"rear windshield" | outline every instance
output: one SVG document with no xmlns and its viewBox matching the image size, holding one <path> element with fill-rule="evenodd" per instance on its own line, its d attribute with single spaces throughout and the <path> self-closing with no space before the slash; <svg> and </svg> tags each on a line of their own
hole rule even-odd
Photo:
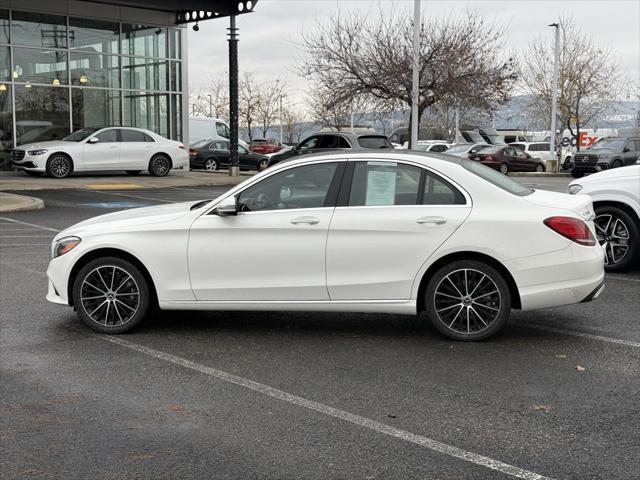
<svg viewBox="0 0 640 480">
<path fill-rule="evenodd" d="M 358 143 L 362 148 L 373 149 L 393 148 L 386 136 L 359 136 L 358 139 Z"/>
<path fill-rule="evenodd" d="M 524 186 L 503 174 L 480 163 L 465 159 L 461 159 L 460 163 L 464 168 L 492 184 L 508 192 L 518 196 L 526 196 L 532 194 L 534 190 Z"/>
<path fill-rule="evenodd" d="M 201 140 L 191 145 L 192 148 L 205 148 L 207 147 L 210 142 L 211 144 L 212 139 L 204 139 L 206 140 Z"/>
</svg>

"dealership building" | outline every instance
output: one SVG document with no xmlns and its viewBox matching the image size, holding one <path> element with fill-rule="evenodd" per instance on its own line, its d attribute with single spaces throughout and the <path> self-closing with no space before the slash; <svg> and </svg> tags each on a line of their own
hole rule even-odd
<svg viewBox="0 0 640 480">
<path fill-rule="evenodd" d="M 92 1 L 84 0 L 0 0 L 0 140 L 2 144 L 0 168 L 7 168 L 11 150 L 15 145 L 62 138 L 72 131 L 88 126 L 119 125 L 146 128 L 171 139 L 180 140 L 188 138 L 186 27 L 189 23 L 250 11 L 255 3 L 232 0 L 149 0 Z"/>
</svg>

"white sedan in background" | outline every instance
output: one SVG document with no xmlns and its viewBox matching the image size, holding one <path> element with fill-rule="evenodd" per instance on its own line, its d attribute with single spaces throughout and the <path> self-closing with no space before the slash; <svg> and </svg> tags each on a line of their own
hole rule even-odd
<svg viewBox="0 0 640 480">
<path fill-rule="evenodd" d="M 166 176 L 172 168 L 188 168 L 189 162 L 188 151 L 182 143 L 167 139 L 148 130 L 130 127 L 92 127 L 79 130 L 60 140 L 48 141 L 21 145 L 11 151 L 13 166 L 30 174 L 44 173 L 55 178 L 64 178 L 75 172 L 123 170 L 130 174 L 135 175 L 146 169 L 152 176 Z"/>
<path fill-rule="evenodd" d="M 610 271 L 623 271 L 629 268 L 635 259 L 640 256 L 640 165 L 632 165 L 624 167 L 602 171 L 574 181 L 569 184 L 569 194 L 586 194 L 592 198 L 596 215 L 595 222 L 597 238 L 605 251 L 605 268 Z"/>
<path fill-rule="evenodd" d="M 530 189 L 487 167 L 466 159 L 437 159 L 421 152 L 369 151 L 360 153 L 340 152 L 283 162 L 260 173 L 213 200 L 141 208 L 104 215 L 69 227 L 54 238 L 48 272 L 48 301 L 75 307 L 81 320 L 98 332 L 123 333 L 140 323 L 154 304 L 169 310 L 257 310 L 374 312 L 416 315 L 423 311 L 438 331 L 455 340 L 481 340 L 501 330 L 513 308 L 527 310 L 589 301 L 597 297 L 604 287 L 603 251 L 594 236 L 591 198 Z"/>
</svg>

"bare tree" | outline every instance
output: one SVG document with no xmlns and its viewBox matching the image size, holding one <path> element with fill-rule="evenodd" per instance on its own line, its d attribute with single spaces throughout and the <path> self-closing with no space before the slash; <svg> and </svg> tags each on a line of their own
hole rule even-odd
<svg viewBox="0 0 640 480">
<path fill-rule="evenodd" d="M 332 131 L 345 131 L 350 129 L 351 119 L 352 112 L 354 115 L 354 122 L 358 123 L 360 119 L 360 114 L 367 109 L 368 102 L 365 94 L 355 97 L 347 97 L 343 95 L 334 96 L 335 93 L 332 88 L 325 85 L 319 84 L 311 89 L 307 99 L 311 115 L 316 122 Z"/>
<path fill-rule="evenodd" d="M 384 101 L 396 100 L 410 107 L 412 86 L 412 26 L 411 16 L 403 12 L 390 16 L 381 14 L 373 20 L 354 14 L 342 17 L 339 11 L 325 23 L 318 21 L 313 32 L 303 34 L 302 44 L 304 55 L 298 66 L 302 75 L 311 77 L 328 96 L 329 101 L 339 104 L 362 95 Z M 426 108 L 439 102 L 446 96 L 455 96 L 459 102 L 475 108 L 492 109 L 498 104 L 506 102 L 516 77 L 514 60 L 510 58 L 503 59 L 504 44 L 503 30 L 472 13 L 462 16 L 431 19 L 420 29 L 420 78 L 418 112 L 418 122 Z"/>
<path fill-rule="evenodd" d="M 604 48 L 594 45 L 590 37 L 579 29 L 570 17 L 560 18 L 560 57 L 558 81 L 558 115 L 559 125 L 568 128 L 573 136 L 579 137 L 581 127 L 596 121 L 618 100 L 621 90 L 621 84 L 614 53 L 610 48 Z M 522 85 L 524 92 L 533 98 L 531 106 L 537 113 L 539 117 L 548 121 L 551 117 L 551 100 L 554 58 L 554 43 L 539 36 L 532 41 L 526 54 L 527 61 L 522 68 Z"/>
<path fill-rule="evenodd" d="M 189 96 L 190 115 L 212 117 L 228 120 L 229 101 L 228 94 L 228 83 L 225 76 L 211 79 L 202 87 L 197 90 L 197 92 Z M 193 87 L 189 91 L 196 91 Z"/>
<path fill-rule="evenodd" d="M 279 122 L 280 108 L 280 101 L 281 97 L 285 96 L 287 88 L 285 82 L 280 79 L 274 79 L 276 80 L 266 81 L 258 85 L 259 99 L 256 110 L 258 120 L 260 124 L 263 138 L 266 138 L 268 131 L 274 123 Z"/>
<path fill-rule="evenodd" d="M 239 115 L 241 125 L 246 129 L 249 142 L 253 141 L 253 129 L 255 124 L 259 117 L 258 111 L 260 107 L 261 98 L 260 91 L 260 86 L 251 73 L 245 72 L 241 80 L 239 87 Z"/>
<path fill-rule="evenodd" d="M 301 139 L 304 130 L 303 125 L 306 119 L 305 116 L 301 110 L 292 106 L 286 105 L 288 106 L 283 106 L 283 127 L 284 141 L 290 144 L 299 143 Z"/>
</svg>

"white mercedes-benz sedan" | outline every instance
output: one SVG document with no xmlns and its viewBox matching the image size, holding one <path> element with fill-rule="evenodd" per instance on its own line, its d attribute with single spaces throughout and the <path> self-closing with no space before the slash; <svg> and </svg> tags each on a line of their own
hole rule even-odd
<svg viewBox="0 0 640 480">
<path fill-rule="evenodd" d="M 591 301 L 603 291 L 603 251 L 595 238 L 591 197 L 528 189 L 494 170 L 469 160 L 429 153 L 389 151 L 365 151 L 356 153 L 340 152 L 287 161 L 260 173 L 213 200 L 141 208 L 104 215 L 74 225 L 54 237 L 49 271 L 49 301 L 74 307 L 82 321 L 95 330 L 108 333 L 122 333 L 138 325 L 154 305 L 170 310 L 257 310 L 381 312 L 413 315 L 423 312 L 436 329 L 455 340 L 481 340 L 499 331 L 514 308 L 526 310 Z"/>
<path fill-rule="evenodd" d="M 166 176 L 171 169 L 181 169 L 189 166 L 188 151 L 182 143 L 167 139 L 148 130 L 130 127 L 92 127 L 79 130 L 62 139 L 22 145 L 12 150 L 11 155 L 14 168 L 21 169 L 30 174 L 46 173 L 49 177 L 64 178 L 75 172 L 123 170 L 132 175 L 137 174 L 144 170 L 155 176 Z"/>
</svg>

